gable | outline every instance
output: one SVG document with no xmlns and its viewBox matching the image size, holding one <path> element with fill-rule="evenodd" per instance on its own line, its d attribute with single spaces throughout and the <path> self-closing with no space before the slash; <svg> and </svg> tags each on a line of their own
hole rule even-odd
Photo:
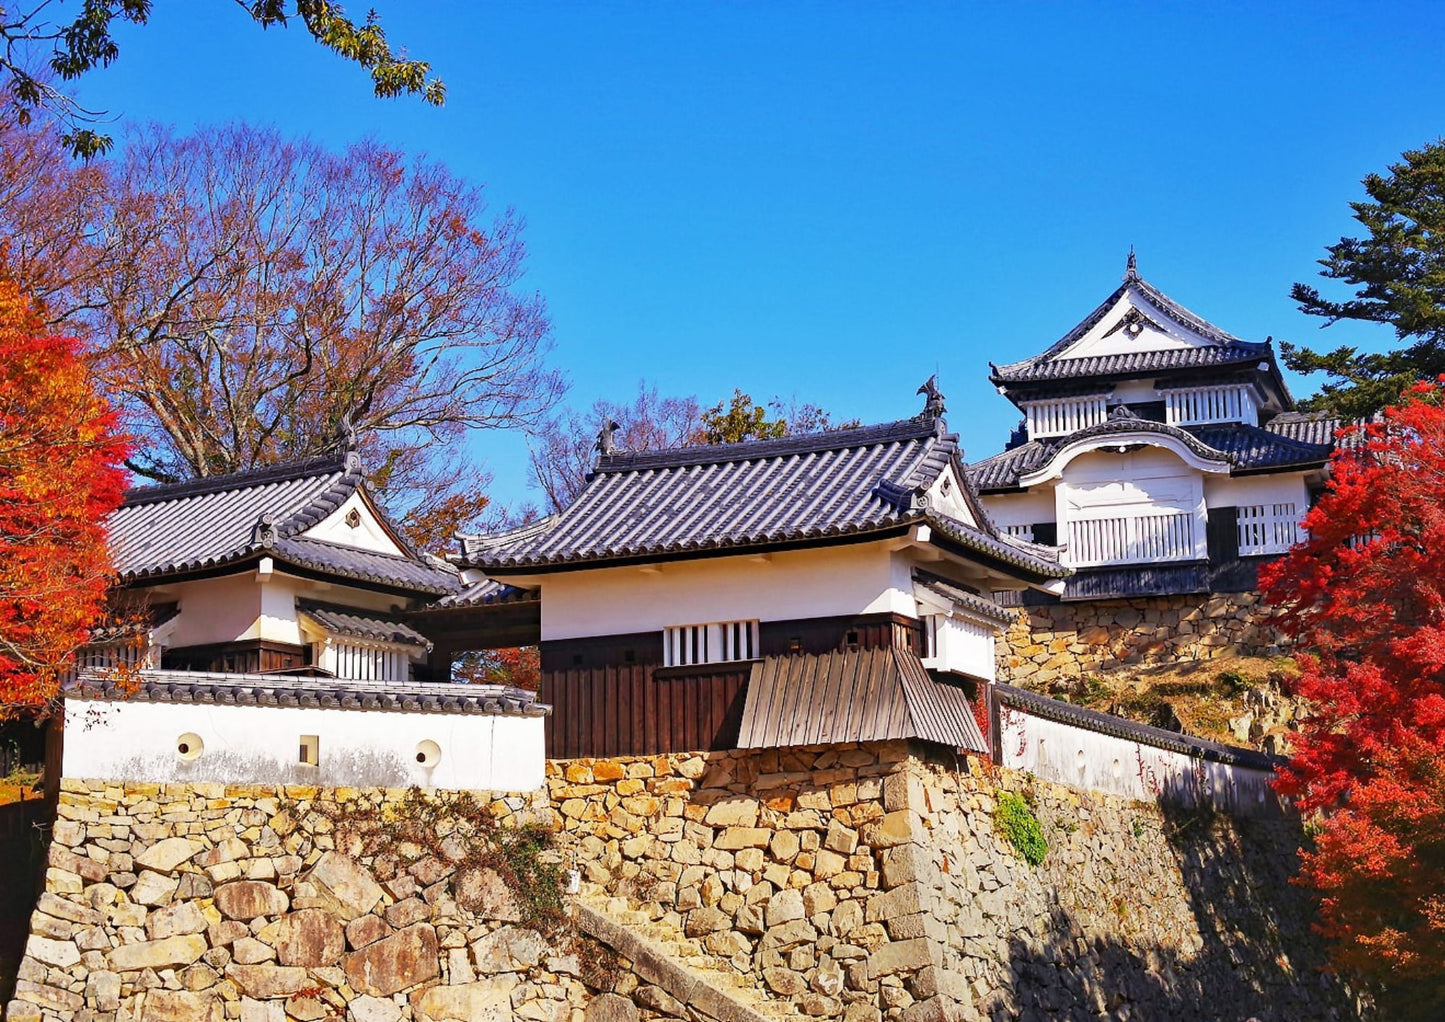
<svg viewBox="0 0 1445 1022">
<path fill-rule="evenodd" d="M 1135 286 L 1126 287 L 1104 315 L 1069 346 L 1053 357 L 1059 361 L 1151 351 L 1177 351 L 1220 346 L 1218 341 L 1182 324 Z"/>
<path fill-rule="evenodd" d="M 982 528 L 966 496 L 964 482 L 960 477 L 954 464 L 950 463 L 943 468 L 938 477 L 928 489 L 929 507 L 973 528 Z"/>
<path fill-rule="evenodd" d="M 324 519 L 304 532 L 301 536 L 338 545 L 398 556 L 409 556 L 384 526 L 375 510 L 360 491 L 356 491 Z"/>
</svg>

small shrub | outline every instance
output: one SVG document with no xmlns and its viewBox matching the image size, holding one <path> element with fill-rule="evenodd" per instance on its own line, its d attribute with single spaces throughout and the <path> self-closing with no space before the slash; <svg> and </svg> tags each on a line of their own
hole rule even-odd
<svg viewBox="0 0 1445 1022">
<path fill-rule="evenodd" d="M 1249 683 L 1239 672 L 1231 670 L 1219 672 L 1217 679 L 1225 689 L 1225 693 L 1229 695 L 1237 695 L 1243 692 L 1249 687 Z"/>
<path fill-rule="evenodd" d="M 995 813 L 995 827 L 1031 866 L 1036 866 L 1042 862 L 1049 848 L 1043 834 L 1041 825 L 1028 801 L 1019 795 L 1006 793 L 999 796 Z"/>
</svg>

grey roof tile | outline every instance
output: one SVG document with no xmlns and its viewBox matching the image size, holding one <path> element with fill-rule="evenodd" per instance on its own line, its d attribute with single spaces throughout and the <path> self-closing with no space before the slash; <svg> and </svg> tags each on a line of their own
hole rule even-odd
<svg viewBox="0 0 1445 1022">
<path fill-rule="evenodd" d="M 915 570 L 912 575 L 915 583 L 960 606 L 1001 626 L 1007 626 L 1013 622 L 1016 611 L 1002 606 L 982 595 L 964 588 L 957 583 L 927 571 Z"/>
<path fill-rule="evenodd" d="M 405 623 L 377 612 L 307 600 L 297 599 L 297 609 L 325 630 L 334 634 L 368 640 L 418 646 L 430 649 L 432 644 L 426 637 Z"/>
<path fill-rule="evenodd" d="M 1336 416 L 1326 413 L 1287 412 L 1276 416 L 1265 424 L 1264 428 L 1292 440 L 1314 445 L 1329 445 L 1333 443 L 1336 431 L 1348 424 Z"/>
<path fill-rule="evenodd" d="M 107 674 L 83 672 L 66 686 L 66 696 L 111 700 L 327 708 L 416 712 L 540 716 L 550 713 L 552 707 L 538 702 L 535 693 L 510 686 L 445 683 L 407 683 L 373 682 L 314 677 L 151 670 L 121 682 Z"/>
<path fill-rule="evenodd" d="M 1238 423 L 1183 427 L 1176 427 L 1137 418 L 1119 418 L 1058 438 L 1028 442 L 970 466 L 969 474 L 974 486 L 983 493 L 1018 489 L 1020 477 L 1043 466 L 1061 447 L 1080 439 L 1113 433 L 1145 430 L 1172 436 L 1186 443 L 1201 457 L 1229 463 L 1233 474 L 1292 468 L 1307 468 L 1323 464 L 1329 459 L 1332 449 L 1328 444 L 1307 443 L 1293 438 L 1285 432 Z"/>
<path fill-rule="evenodd" d="M 484 579 L 466 587 L 461 591 L 444 597 L 436 602 L 435 607 L 446 608 L 536 602 L 540 601 L 540 592 L 533 589 L 524 589 L 491 579 Z"/>
<path fill-rule="evenodd" d="M 1063 570 L 1043 552 L 998 538 L 962 473 L 956 436 L 946 433 L 941 419 L 925 415 L 893 423 L 775 440 L 606 456 L 571 506 L 545 520 L 502 533 L 462 537 L 462 561 L 493 573 L 539 567 L 601 563 L 865 535 L 928 521 L 956 542 L 1024 569 L 1053 577 Z M 946 466 L 958 462 L 967 500 L 984 528 L 976 528 L 928 509 L 919 496 Z"/>
<path fill-rule="evenodd" d="M 302 567 L 428 594 L 451 593 L 461 587 L 450 567 L 423 557 L 408 546 L 398 530 L 392 529 L 408 555 L 394 556 L 309 539 L 301 535 L 329 515 L 363 485 L 360 466 L 353 456 L 335 455 L 169 485 L 132 489 L 107 523 L 111 555 L 121 582 L 136 582 L 216 568 L 267 555 Z"/>
<path fill-rule="evenodd" d="M 914 653 L 894 647 L 765 657 L 752 666 L 737 744 L 739 748 L 781 748 L 848 742 L 915 738 L 984 754 L 987 750 L 964 689 L 957 683 L 932 677 Z"/>
</svg>

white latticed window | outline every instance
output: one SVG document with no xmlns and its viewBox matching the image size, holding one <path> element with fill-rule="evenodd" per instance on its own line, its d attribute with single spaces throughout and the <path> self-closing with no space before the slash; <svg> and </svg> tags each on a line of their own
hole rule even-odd
<svg viewBox="0 0 1445 1022">
<path fill-rule="evenodd" d="M 1169 511 L 1164 513 L 1136 514 L 1124 517 L 1094 518 L 1070 521 L 1068 525 L 1067 563 L 1071 568 L 1147 562 L 1165 562 L 1195 557 L 1195 519 L 1191 512 Z"/>
<path fill-rule="evenodd" d="M 1000 530 L 1003 534 L 1027 541 L 1033 542 L 1034 538 L 1033 524 L 1022 524 L 1020 525 L 1006 525 L 1000 526 Z"/>
<path fill-rule="evenodd" d="M 1292 547 L 1299 537 L 1299 516 L 1296 503 L 1291 502 L 1242 506 L 1238 507 L 1238 533 L 1239 551 L 1241 555 L 1258 555 L 1284 553 Z"/>
<path fill-rule="evenodd" d="M 152 649 L 133 642 L 123 642 L 84 646 L 76 654 L 75 670 L 102 672 L 116 670 L 136 670 L 153 667 L 159 658 Z"/>
<path fill-rule="evenodd" d="M 317 665 L 331 671 L 339 678 L 351 680 L 405 682 L 411 680 L 411 662 L 414 648 L 390 644 L 376 644 L 336 638 L 329 641 L 315 644 L 314 660 Z"/>
<path fill-rule="evenodd" d="M 664 666 L 681 666 L 752 659 L 759 656 L 759 622 L 755 620 L 736 621 L 668 627 L 664 629 Z"/>
<path fill-rule="evenodd" d="M 1171 425 L 1186 425 L 1227 422 L 1242 422 L 1257 424 L 1258 413 L 1250 388 L 1241 384 L 1164 391 L 1166 422 Z"/>
<path fill-rule="evenodd" d="M 1027 431 L 1030 439 L 1054 436 L 1064 436 L 1085 428 L 1104 422 L 1107 417 L 1106 398 L 1102 395 L 1086 397 L 1080 397 L 1031 402 L 1024 405 L 1027 423 Z"/>
</svg>

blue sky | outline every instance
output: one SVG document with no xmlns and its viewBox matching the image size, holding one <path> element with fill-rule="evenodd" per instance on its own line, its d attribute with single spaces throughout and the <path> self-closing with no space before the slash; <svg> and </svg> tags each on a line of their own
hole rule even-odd
<svg viewBox="0 0 1445 1022">
<path fill-rule="evenodd" d="M 937 369 L 969 459 L 999 451 L 1018 415 L 987 383 L 987 363 L 1017 360 L 1049 345 L 1117 285 L 1131 243 L 1147 279 L 1238 336 L 1378 347 L 1390 338 L 1342 325 L 1323 333 L 1288 300 L 1290 282 L 1312 278 L 1325 245 L 1354 230 L 1347 202 L 1361 197 L 1360 178 L 1445 131 L 1445 7 L 1431 4 L 1347 4 L 515 3 L 373 1 L 393 41 L 432 63 L 450 90 L 444 109 L 372 98 L 364 73 L 316 47 L 299 28 L 261 32 L 226 0 L 156 3 L 151 26 L 121 31 L 121 60 L 82 81 L 81 99 L 123 117 L 189 125 L 246 118 L 338 146 L 365 135 L 440 159 L 527 218 L 528 285 L 547 297 L 555 328 L 555 361 L 571 375 L 573 404 L 633 396 L 640 379 L 712 403 L 733 389 L 818 403 L 839 416 L 878 422 L 914 414 L 918 382 Z M 523 438 L 490 432 L 470 445 L 504 503 L 537 498 L 527 485 Z"/>
</svg>

